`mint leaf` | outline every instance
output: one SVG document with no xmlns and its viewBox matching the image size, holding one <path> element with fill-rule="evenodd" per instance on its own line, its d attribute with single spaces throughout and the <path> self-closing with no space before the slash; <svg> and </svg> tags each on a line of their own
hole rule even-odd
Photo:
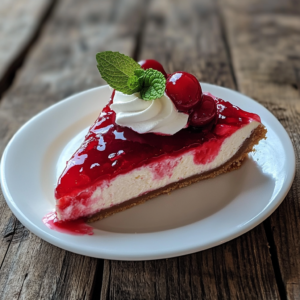
<svg viewBox="0 0 300 300">
<path fill-rule="evenodd" d="M 135 74 L 138 79 L 140 86 L 140 90 L 138 91 L 140 91 L 143 85 L 144 79 L 146 72 L 146 71 L 142 69 L 138 69 L 134 71 Z"/>
<path fill-rule="evenodd" d="M 146 71 L 145 70 L 141 68 L 142 69 L 136 69 L 134 72 L 135 75 L 140 78 L 140 77 L 144 77 Z"/>
<path fill-rule="evenodd" d="M 127 82 L 127 85 L 132 91 L 137 92 L 141 90 L 141 83 L 138 77 L 136 76 L 132 76 L 131 78 L 130 76 Z"/>
<path fill-rule="evenodd" d="M 141 69 L 136 69 L 134 72 L 135 75 L 129 78 L 127 82 L 128 87 L 135 92 L 141 91 L 143 83 L 145 74 L 145 70 Z"/>
<path fill-rule="evenodd" d="M 143 84 L 142 88 L 140 92 L 141 98 L 144 100 L 154 100 L 163 96 L 165 89 L 166 84 L 166 80 L 163 74 L 160 72 L 151 68 L 146 70 L 144 75 L 143 78 Z"/>
<path fill-rule="evenodd" d="M 140 65 L 131 58 L 125 55 L 118 52 L 106 51 L 102 52 L 96 54 L 96 59 L 98 64 L 97 66 L 100 73 L 103 79 L 113 88 L 125 94 L 132 94 L 136 92 L 134 87 L 132 90 L 131 86 L 136 87 L 136 85 L 132 85 L 132 79 L 130 82 L 130 86 L 127 84 L 130 77 L 134 77 L 134 70 L 141 69 Z"/>
</svg>

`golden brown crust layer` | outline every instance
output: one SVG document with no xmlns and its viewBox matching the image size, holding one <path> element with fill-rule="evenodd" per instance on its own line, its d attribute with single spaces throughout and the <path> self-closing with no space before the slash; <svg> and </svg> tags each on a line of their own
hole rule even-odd
<svg viewBox="0 0 300 300">
<path fill-rule="evenodd" d="M 253 131 L 249 138 L 245 140 L 243 144 L 236 154 L 228 161 L 219 167 L 201 174 L 190 177 L 174 183 L 168 185 L 164 187 L 150 192 L 146 194 L 124 202 L 120 204 L 107 209 L 101 211 L 88 218 L 88 222 L 93 222 L 107 217 L 118 212 L 125 210 L 137 205 L 145 202 L 162 194 L 167 194 L 176 189 L 184 187 L 204 179 L 213 178 L 221 174 L 229 172 L 240 168 L 245 158 L 247 157 L 248 153 L 254 151 L 253 147 L 258 144 L 261 139 L 265 139 L 267 131 L 265 127 L 261 124 Z"/>
</svg>

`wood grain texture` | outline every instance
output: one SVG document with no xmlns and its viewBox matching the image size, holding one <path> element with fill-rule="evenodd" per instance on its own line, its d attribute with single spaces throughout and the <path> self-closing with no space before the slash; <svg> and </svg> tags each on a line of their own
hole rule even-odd
<svg viewBox="0 0 300 300">
<path fill-rule="evenodd" d="M 145 1 L 133 0 L 124 1 L 72 0 L 59 1 L 48 23 L 42 31 L 40 39 L 30 53 L 12 86 L 0 103 L 0 154 L 8 141 L 19 127 L 30 118 L 45 108 L 72 94 L 104 83 L 101 79 L 96 66 L 95 55 L 98 51 L 109 50 L 118 50 L 127 54 L 132 54 L 135 48 L 136 40 L 145 7 Z M 1 194 L 0 203 L 0 299 L 91 299 L 93 292 L 93 285 L 101 283 L 94 282 L 97 269 L 98 260 L 74 254 L 55 247 L 40 239 L 23 227 L 10 211 Z"/>
<path fill-rule="evenodd" d="M 213 83 L 235 89 L 235 84 L 231 74 L 230 64 L 228 58 L 223 39 L 219 17 L 215 6 L 207 0 L 197 1 L 190 0 L 185 3 L 178 1 L 167 1 L 163 4 L 158 1 L 153 1 L 146 23 L 147 23 L 143 36 L 141 50 L 140 59 L 154 58 L 160 61 L 163 65 L 168 73 L 180 70 L 188 71 L 194 74 L 200 81 Z"/>
<path fill-rule="evenodd" d="M 242 0 L 244 1 L 236 0 L 226 0 L 223 4 L 221 0 L 217 0 L 220 5 L 235 12 L 235 14 L 243 13 L 252 14 L 259 13 L 257 14 L 266 13 L 277 13 L 291 15 L 295 15 L 299 14 L 300 10 L 300 5 L 299 0 Z"/>
<path fill-rule="evenodd" d="M 1 89 L 3 89 L 7 83 L 10 72 L 12 72 L 15 67 L 16 69 L 22 60 L 22 56 L 32 41 L 38 31 L 39 27 L 54 1 L 55 0 L 30 0 L 26 1 L 18 0 L 13 1 L 5 0 L 0 1 L 0 96 L 2 93 Z"/>
<path fill-rule="evenodd" d="M 235 240 L 218 247 L 191 255 L 163 260 L 140 262 L 129 262 L 105 261 L 103 285 L 101 299 L 279 299 L 266 241 L 261 237 L 264 237 L 263 226 L 259 226 L 250 232 Z"/>
<path fill-rule="evenodd" d="M 267 241 L 263 225 L 260 225 L 253 230 L 237 239 L 215 248 L 186 256 L 164 260 L 139 262 L 131 262 L 105 261 L 101 299 L 279 299 L 279 295 L 274 274 Z M 142 40 L 140 59 L 154 58 L 163 63 L 168 72 L 182 70 L 194 73 L 200 80 L 225 86 L 235 89 L 230 64 L 223 39 L 219 16 L 216 9 L 211 1 L 157 1 L 151 3 Z"/>
<path fill-rule="evenodd" d="M 245 3 L 228 8 L 228 4 L 233 1 L 224 1 L 223 6 L 223 13 L 238 86 L 241 91 L 260 102 L 275 115 L 288 132 L 295 149 L 297 165 L 299 165 L 300 153 L 300 16 L 299 11 L 300 5 L 299 1 L 294 1 L 294 6 L 288 1 L 275 1 L 277 6 L 282 8 L 282 12 L 278 9 L 276 14 L 272 13 L 272 4 L 267 10 L 267 1 L 260 1 L 259 9 L 258 7 L 252 15 L 250 5 Z M 267 222 L 270 226 L 271 239 L 274 240 L 274 261 L 279 264 L 279 279 L 282 283 L 283 289 L 282 293 L 287 293 L 287 299 L 300 299 L 300 178 L 299 167 L 297 167 L 295 179 L 291 189 L 283 203 L 272 215 Z"/>
</svg>

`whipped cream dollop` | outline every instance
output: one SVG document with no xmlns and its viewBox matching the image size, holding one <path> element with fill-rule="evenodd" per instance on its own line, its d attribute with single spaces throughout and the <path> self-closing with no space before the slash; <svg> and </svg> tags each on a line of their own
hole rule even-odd
<svg viewBox="0 0 300 300">
<path fill-rule="evenodd" d="M 113 102 L 110 106 L 112 110 L 116 112 L 116 123 L 121 126 L 126 126 L 139 133 L 154 133 L 164 135 L 172 135 L 187 126 L 189 115 L 178 111 L 170 98 L 165 94 L 160 98 L 154 100 L 146 101 L 140 98 L 140 94 L 136 93 L 131 95 L 127 95 L 117 91 L 115 91 Z"/>
</svg>

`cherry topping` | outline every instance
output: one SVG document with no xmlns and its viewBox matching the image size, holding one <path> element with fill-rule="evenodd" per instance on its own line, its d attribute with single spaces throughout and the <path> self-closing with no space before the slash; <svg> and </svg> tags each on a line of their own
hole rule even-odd
<svg viewBox="0 0 300 300">
<path fill-rule="evenodd" d="M 191 125 L 196 127 L 203 126 L 211 122 L 215 117 L 217 113 L 217 107 L 214 98 L 209 95 L 203 94 L 202 100 L 194 109 L 194 110 L 190 116 L 190 123 Z"/>
<path fill-rule="evenodd" d="M 174 103 L 178 110 L 187 112 L 192 108 L 199 102 L 201 101 L 202 94 L 202 90 L 200 85 L 196 77 L 186 72 L 176 72 L 168 76 L 166 87 L 166 93 L 171 99 Z"/>
<path fill-rule="evenodd" d="M 157 61 L 152 59 L 147 59 L 149 60 L 143 60 L 138 62 L 142 68 L 143 69 L 145 70 L 151 68 L 155 70 L 160 71 L 167 79 L 167 74 L 164 69 L 162 65 Z"/>
</svg>

